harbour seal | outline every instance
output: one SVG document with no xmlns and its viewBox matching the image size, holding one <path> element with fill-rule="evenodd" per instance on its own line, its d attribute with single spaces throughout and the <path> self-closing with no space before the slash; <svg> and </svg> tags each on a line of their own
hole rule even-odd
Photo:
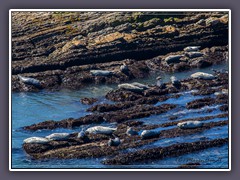
<svg viewBox="0 0 240 180">
<path fill-rule="evenodd" d="M 145 130 L 140 134 L 142 135 L 140 135 L 142 139 L 147 139 L 151 138 L 156 137 L 161 133 L 153 130 Z"/>
<path fill-rule="evenodd" d="M 45 137 L 48 139 L 55 140 L 64 140 L 68 138 L 69 138 L 70 134 L 68 133 L 54 133 Z"/>
<path fill-rule="evenodd" d="M 121 144 L 119 143 L 121 143 L 119 138 L 117 137 L 113 138 L 115 139 L 110 138 L 112 139 L 109 139 L 108 144 L 108 146 L 117 146 Z"/>
<path fill-rule="evenodd" d="M 185 55 L 190 58 L 194 58 L 203 56 L 205 54 L 201 52 L 186 52 Z"/>
<path fill-rule="evenodd" d="M 31 137 L 26 139 L 22 142 L 29 144 L 31 143 L 32 144 L 46 144 L 52 140 L 46 138 L 40 137 Z"/>
<path fill-rule="evenodd" d="M 184 51 L 188 52 L 197 51 L 199 50 L 201 46 L 189 46 L 185 48 L 184 47 Z"/>
<path fill-rule="evenodd" d="M 131 127 L 128 127 L 126 133 L 128 136 L 138 135 L 138 132 L 133 130 Z"/>
<path fill-rule="evenodd" d="M 165 59 L 165 60 L 167 64 L 176 63 L 180 62 L 180 58 L 181 58 L 185 55 L 169 55 L 171 56 L 167 56 Z"/>
<path fill-rule="evenodd" d="M 177 88 L 180 88 L 181 84 L 182 83 L 178 80 L 177 79 L 175 76 L 171 76 L 171 79 L 170 77 L 172 85 Z"/>
<path fill-rule="evenodd" d="M 192 73 L 191 77 L 197 79 L 201 79 L 210 80 L 215 78 L 215 76 L 211 74 L 202 72 L 197 72 L 193 74 Z"/>
<path fill-rule="evenodd" d="M 40 81 L 34 78 L 24 77 L 20 75 L 17 75 L 21 82 L 23 82 L 23 83 L 28 85 L 32 85 L 36 87 L 41 87 L 41 85 Z"/>
<path fill-rule="evenodd" d="M 124 73 L 125 73 L 129 71 L 127 64 L 126 66 L 126 63 L 122 63 L 124 64 L 120 66 L 120 71 Z"/>
<path fill-rule="evenodd" d="M 119 83 L 118 88 L 128 90 L 134 92 L 138 92 L 136 93 L 144 91 L 144 89 L 134 85 L 127 83 L 122 83 L 124 84 L 120 84 Z"/>
<path fill-rule="evenodd" d="M 101 134 L 111 135 L 113 132 L 117 130 L 117 128 L 113 128 L 101 126 L 93 126 L 95 127 L 91 127 L 86 130 L 86 133 Z"/>
<path fill-rule="evenodd" d="M 178 127 L 182 129 L 192 129 L 200 127 L 204 126 L 203 125 L 203 123 L 199 121 L 185 121 L 187 122 L 182 122 L 177 124 Z"/>
<path fill-rule="evenodd" d="M 114 74 L 114 72 L 105 70 L 90 70 L 90 73 L 95 76 L 109 76 Z"/>
<path fill-rule="evenodd" d="M 149 89 L 149 86 L 145 85 L 141 83 L 135 82 L 131 83 L 131 84 L 140 88 L 143 88 L 144 90 Z"/>
<path fill-rule="evenodd" d="M 85 132 L 86 131 L 82 130 L 78 133 L 77 138 L 79 138 L 81 139 L 85 137 Z"/>
<path fill-rule="evenodd" d="M 161 89 L 165 89 L 166 88 L 166 84 L 164 82 L 163 84 L 161 80 L 163 79 L 159 76 L 155 79 L 157 80 L 156 85 L 158 87 Z"/>
</svg>

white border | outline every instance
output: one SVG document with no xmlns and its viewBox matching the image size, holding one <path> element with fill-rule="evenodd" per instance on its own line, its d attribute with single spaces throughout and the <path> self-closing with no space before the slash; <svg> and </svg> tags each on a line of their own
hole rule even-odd
<svg viewBox="0 0 240 180">
<path fill-rule="evenodd" d="M 9 171 L 231 171 L 231 10 L 229 9 L 10 9 L 9 12 Z M 129 11 L 136 12 L 141 11 L 146 12 L 144 11 L 157 12 L 157 11 L 164 12 L 183 12 L 188 11 L 197 12 L 226 11 L 229 13 L 229 44 L 228 42 L 229 48 L 229 163 L 229 169 L 15 169 L 11 167 L 12 162 L 11 159 L 12 152 L 11 151 L 11 142 L 12 138 L 11 135 L 12 131 L 11 126 L 11 114 L 12 110 L 11 105 L 12 100 L 11 97 L 11 85 L 11 70 L 12 72 L 11 65 L 11 57 L 12 57 L 11 53 L 12 49 L 11 36 L 11 13 L 16 11 L 21 12 L 38 11 L 42 12 L 57 11 L 69 11 L 67 12 L 76 11 L 84 11 L 82 12 L 91 11 L 106 11 L 110 12 L 119 11 Z"/>
</svg>

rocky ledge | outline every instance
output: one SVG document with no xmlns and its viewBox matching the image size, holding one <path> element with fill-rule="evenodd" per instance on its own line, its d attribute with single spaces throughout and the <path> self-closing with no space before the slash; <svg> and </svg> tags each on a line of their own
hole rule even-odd
<svg viewBox="0 0 240 180">
<path fill-rule="evenodd" d="M 89 84 L 112 83 L 118 83 L 137 78 L 146 77 L 152 71 L 160 70 L 165 71 L 182 71 L 197 67 L 205 67 L 228 60 L 228 15 L 224 12 L 194 12 L 171 14 L 144 12 L 47 12 L 43 13 L 39 12 L 12 12 L 12 91 L 37 91 L 41 89 L 56 90 L 63 88 L 74 89 L 78 89 Z M 34 78 L 39 81 L 40 86 L 36 87 L 22 82 L 17 75 Z M 195 53 L 183 51 L 188 46 L 200 46 L 199 52 Z M 178 55 L 180 58 L 173 60 L 168 57 Z M 106 71 L 100 73 L 95 70 Z"/>
</svg>

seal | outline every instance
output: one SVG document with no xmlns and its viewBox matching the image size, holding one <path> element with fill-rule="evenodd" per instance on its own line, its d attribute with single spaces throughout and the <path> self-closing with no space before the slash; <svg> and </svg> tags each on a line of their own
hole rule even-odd
<svg viewBox="0 0 240 180">
<path fill-rule="evenodd" d="M 172 85 L 178 89 L 181 87 L 181 82 L 178 80 L 177 79 L 175 76 L 172 76 L 170 77 Z"/>
<path fill-rule="evenodd" d="M 126 133 L 128 136 L 138 135 L 138 132 L 133 130 L 131 127 L 128 127 Z"/>
<path fill-rule="evenodd" d="M 64 140 L 68 138 L 69 138 L 70 134 L 68 133 L 54 133 L 52 134 L 45 137 L 45 138 L 53 140 Z"/>
<path fill-rule="evenodd" d="M 144 91 L 144 89 L 134 85 L 127 83 L 122 83 L 124 84 L 120 84 L 119 83 L 118 88 L 128 90 L 133 92 L 137 92 L 138 93 Z"/>
<path fill-rule="evenodd" d="M 17 75 L 21 82 L 23 82 L 23 83 L 28 85 L 32 85 L 36 87 L 41 87 L 41 85 L 40 81 L 34 78 L 24 77 L 20 75 Z"/>
<path fill-rule="evenodd" d="M 29 143 L 34 144 L 46 144 L 51 141 L 50 139 L 39 137 L 31 137 L 26 139 L 22 142 L 26 143 L 31 144 Z"/>
<path fill-rule="evenodd" d="M 95 76 L 109 76 L 114 74 L 114 72 L 105 70 L 90 70 L 90 73 Z"/>
<path fill-rule="evenodd" d="M 145 85 L 141 83 L 135 82 L 131 83 L 131 84 L 140 88 L 143 88 L 144 90 L 149 89 L 149 86 Z"/>
<path fill-rule="evenodd" d="M 142 131 L 141 135 L 140 135 L 142 139 L 147 139 L 151 138 L 156 137 L 161 133 L 153 130 L 145 130 L 143 131 Z"/>
<path fill-rule="evenodd" d="M 177 124 L 178 127 L 182 129 L 191 129 L 198 128 L 203 126 L 203 123 L 199 121 L 185 121 L 187 122 L 182 122 Z"/>
<path fill-rule="evenodd" d="M 193 74 L 192 73 L 191 77 L 197 79 L 201 79 L 210 80 L 215 78 L 215 76 L 211 74 L 202 72 L 197 72 Z"/>
<path fill-rule="evenodd" d="M 167 56 L 165 59 L 166 63 L 169 64 L 176 63 L 180 62 L 180 58 L 184 57 L 184 55 L 169 55 L 171 56 Z"/>
<path fill-rule="evenodd" d="M 129 70 L 127 65 L 125 64 L 127 63 L 122 63 L 124 64 L 120 66 L 120 71 L 124 73 L 127 73 Z"/>
<path fill-rule="evenodd" d="M 201 57 L 205 54 L 204 53 L 198 52 L 186 52 L 185 55 L 190 58 L 194 58 Z"/>
<path fill-rule="evenodd" d="M 113 138 L 109 139 L 108 143 L 108 146 L 117 146 L 121 144 L 119 143 L 121 143 L 119 138 L 115 136 L 115 137 L 116 138 L 112 139 Z"/>
<path fill-rule="evenodd" d="M 78 133 L 77 138 L 80 138 L 81 139 L 85 137 L 85 131 L 83 129 Z"/>
<path fill-rule="evenodd" d="M 188 52 L 197 51 L 199 50 L 201 46 L 189 46 L 185 48 L 184 47 L 184 51 Z"/>
<path fill-rule="evenodd" d="M 157 80 L 156 85 L 158 87 L 161 89 L 165 89 L 166 88 L 166 84 L 161 82 L 162 78 L 159 76 L 155 79 Z"/>
<path fill-rule="evenodd" d="M 117 128 L 113 128 L 101 126 L 93 126 L 95 127 L 91 127 L 86 130 L 86 133 L 101 134 L 111 135 L 113 132 L 117 130 Z"/>
</svg>

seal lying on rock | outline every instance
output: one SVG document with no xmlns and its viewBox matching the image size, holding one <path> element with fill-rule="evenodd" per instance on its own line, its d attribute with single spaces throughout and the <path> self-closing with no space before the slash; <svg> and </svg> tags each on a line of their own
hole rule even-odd
<svg viewBox="0 0 240 180">
<path fill-rule="evenodd" d="M 46 144 L 51 141 L 51 140 L 47 138 L 37 137 L 31 137 L 26 139 L 25 138 L 24 143 L 39 144 Z"/>
<path fill-rule="evenodd" d="M 167 57 L 166 56 L 165 60 L 167 64 L 176 63 L 180 62 L 180 58 L 181 58 L 185 55 L 171 55 Z"/>
<path fill-rule="evenodd" d="M 177 88 L 177 89 L 181 87 L 181 82 L 178 80 L 177 79 L 175 76 L 171 76 L 171 79 L 170 77 L 172 85 Z"/>
<path fill-rule="evenodd" d="M 93 126 L 95 127 L 91 127 L 86 130 L 86 133 L 101 134 L 111 135 L 113 132 L 117 130 L 117 128 L 113 128 L 101 126 Z"/>
<path fill-rule="evenodd" d="M 109 76 L 114 74 L 114 72 L 105 70 L 90 70 L 90 73 L 95 76 Z"/>
<path fill-rule="evenodd" d="M 184 47 L 184 51 L 188 52 L 197 51 L 198 51 L 201 46 L 189 46 L 185 48 Z"/>
<path fill-rule="evenodd" d="M 140 88 L 143 88 L 144 90 L 149 89 L 149 86 L 136 82 L 135 82 L 131 83 L 131 84 Z"/>
<path fill-rule="evenodd" d="M 182 129 L 191 129 L 201 127 L 203 126 L 203 123 L 199 121 L 189 121 L 185 122 L 182 122 L 177 124 L 178 127 Z"/>
<path fill-rule="evenodd" d="M 119 84 L 118 87 L 119 88 L 127 90 L 134 92 L 140 92 L 144 91 L 144 88 L 139 87 L 132 84 L 126 83 L 122 83 L 124 84 Z"/>
<path fill-rule="evenodd" d="M 128 127 L 126 133 L 128 136 L 138 135 L 138 132 L 133 130 L 131 127 Z"/>
<path fill-rule="evenodd" d="M 161 133 L 153 130 L 145 130 L 140 134 L 142 135 L 140 135 L 142 139 L 146 139 L 155 137 L 159 135 Z"/>
<path fill-rule="evenodd" d="M 197 79 L 201 79 L 210 80 L 215 78 L 215 76 L 214 75 L 202 72 L 197 72 L 193 74 L 192 73 L 191 77 Z"/>
<path fill-rule="evenodd" d="M 119 138 L 117 137 L 113 138 L 115 139 L 110 138 L 112 139 L 109 139 L 108 144 L 108 146 L 117 146 L 121 144 L 119 143 L 121 143 Z"/>
<path fill-rule="evenodd" d="M 81 139 L 85 137 L 85 132 L 86 131 L 82 130 L 78 133 L 77 138 L 79 138 Z"/>
<path fill-rule="evenodd" d="M 54 133 L 45 137 L 48 139 L 55 140 L 63 140 L 69 138 L 70 134 L 68 133 Z"/>
<path fill-rule="evenodd" d="M 204 55 L 204 53 L 198 52 L 187 52 L 185 55 L 190 58 L 193 58 L 200 57 Z"/>
<path fill-rule="evenodd" d="M 161 82 L 162 78 L 159 76 L 155 79 L 157 80 L 156 85 L 161 89 L 165 89 L 166 88 L 166 84 Z"/>
<path fill-rule="evenodd" d="M 127 63 L 122 63 L 124 64 L 120 66 L 120 71 L 124 73 L 127 73 L 129 70 L 127 65 L 125 64 Z"/>
<path fill-rule="evenodd" d="M 30 85 L 32 85 L 36 87 L 41 87 L 41 84 L 39 80 L 32 78 L 26 77 L 20 76 L 22 75 L 17 75 L 18 77 L 21 81 L 22 82 L 25 84 Z"/>
</svg>

